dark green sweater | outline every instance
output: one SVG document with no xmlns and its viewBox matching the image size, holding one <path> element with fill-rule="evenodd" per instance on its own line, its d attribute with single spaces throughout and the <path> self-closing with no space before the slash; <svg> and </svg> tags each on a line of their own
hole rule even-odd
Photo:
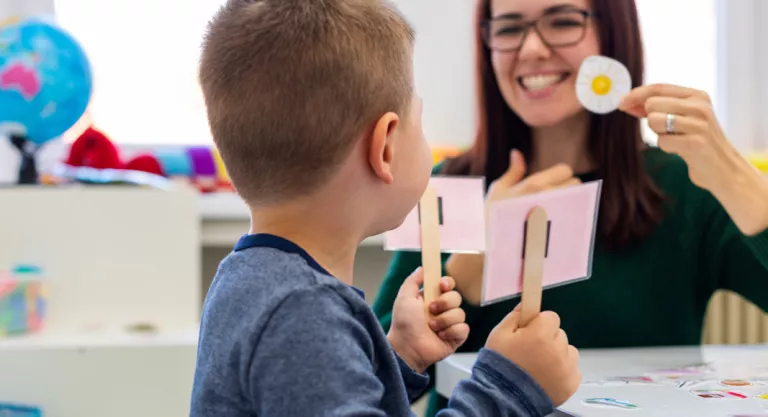
<svg viewBox="0 0 768 417">
<path fill-rule="evenodd" d="M 665 218 L 651 236 L 623 250 L 610 252 L 601 248 L 599 235 L 596 241 L 591 279 L 547 290 L 543 294 L 542 309 L 557 312 L 572 344 L 578 348 L 684 345 L 701 344 L 703 321 L 709 300 L 717 289 L 731 290 L 749 299 L 764 310 L 768 310 L 768 230 L 751 237 L 742 235 L 717 200 L 708 192 L 692 184 L 683 159 L 651 147 L 644 153 L 646 169 L 666 197 Z M 384 328 L 389 329 L 393 302 L 404 279 L 421 264 L 419 252 L 396 252 L 373 308 Z M 482 308 L 464 304 L 471 333 L 459 352 L 475 352 L 483 346 L 490 331 L 520 300 L 514 299 Z M 433 392 L 427 416 L 431 416 L 446 403 Z"/>
</svg>

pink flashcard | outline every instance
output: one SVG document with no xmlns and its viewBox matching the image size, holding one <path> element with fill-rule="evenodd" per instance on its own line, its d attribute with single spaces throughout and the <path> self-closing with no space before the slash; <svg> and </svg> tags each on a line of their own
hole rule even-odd
<svg viewBox="0 0 768 417">
<path fill-rule="evenodd" d="M 548 222 L 548 233 L 543 270 L 542 287 L 546 289 L 580 280 L 588 279 L 591 275 L 592 257 L 602 181 L 595 181 L 575 186 L 501 201 L 491 204 L 489 211 L 488 241 L 485 259 L 483 283 L 482 304 L 486 305 L 514 297 L 521 294 L 525 228 L 528 215 L 534 207 L 539 206 L 545 209 Z"/>
<path fill-rule="evenodd" d="M 432 176 L 429 183 L 437 190 L 438 200 L 440 230 L 439 234 L 441 252 L 480 253 L 484 251 L 486 246 L 485 227 L 485 182 L 483 177 Z M 418 204 L 408 215 L 402 224 L 397 228 L 384 234 L 384 249 L 391 251 L 398 250 L 417 251 L 421 249 L 419 209 Z"/>
</svg>

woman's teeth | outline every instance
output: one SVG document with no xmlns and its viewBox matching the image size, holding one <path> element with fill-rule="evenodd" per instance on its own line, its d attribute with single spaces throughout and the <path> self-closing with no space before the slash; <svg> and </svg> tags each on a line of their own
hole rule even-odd
<svg viewBox="0 0 768 417">
<path fill-rule="evenodd" d="M 520 84 L 525 88 L 532 91 L 539 90 L 549 87 L 561 81 L 565 78 L 563 74 L 553 74 L 549 75 L 535 75 L 531 76 L 521 77 Z"/>
</svg>

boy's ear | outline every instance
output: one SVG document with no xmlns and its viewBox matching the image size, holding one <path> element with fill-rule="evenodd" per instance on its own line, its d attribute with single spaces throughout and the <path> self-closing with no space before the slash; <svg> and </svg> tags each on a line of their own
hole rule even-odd
<svg viewBox="0 0 768 417">
<path fill-rule="evenodd" d="M 374 173 L 387 184 L 393 183 L 393 174 L 392 165 L 395 151 L 394 144 L 395 131 L 400 121 L 398 115 L 392 112 L 388 112 L 378 119 L 375 124 L 369 139 L 369 162 Z"/>
</svg>

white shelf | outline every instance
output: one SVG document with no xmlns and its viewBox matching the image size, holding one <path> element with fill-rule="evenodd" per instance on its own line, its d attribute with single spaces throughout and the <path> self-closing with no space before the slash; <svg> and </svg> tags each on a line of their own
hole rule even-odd
<svg viewBox="0 0 768 417">
<path fill-rule="evenodd" d="M 197 349 L 197 329 L 184 332 L 149 334 L 134 334 L 117 332 L 61 335 L 43 334 L 0 339 L 0 400 L 40 407 L 46 417 L 136 417 L 163 417 L 188 415 Z"/>
<path fill-rule="evenodd" d="M 1 212 L 0 223 L 0 269 L 6 269 L 20 262 L 36 264 L 45 270 L 48 294 L 46 328 L 56 334 L 82 331 L 84 329 L 121 328 L 139 323 L 151 323 L 159 329 L 186 329 L 199 323 L 202 297 L 200 223 L 196 191 L 190 188 L 180 188 L 171 192 L 119 186 L 65 188 L 16 188 L 0 189 Z"/>
<path fill-rule="evenodd" d="M 197 347 L 199 328 L 191 328 L 186 331 L 174 331 L 150 333 L 145 333 L 121 331 L 100 331 L 76 333 L 48 333 L 44 331 L 36 334 L 11 335 L 0 338 L 0 355 L 13 351 L 73 349 L 108 348 L 143 348 L 166 347 Z"/>
<path fill-rule="evenodd" d="M 181 187 L 168 192 L 138 187 L 103 186 L 49 188 L 17 187 L 0 189 L 1 212 L 0 225 L 0 271 L 20 262 L 37 264 L 44 269 L 48 294 L 43 331 L 37 334 L 0 337 L 0 401 L 42 407 L 45 417 L 164 417 L 188 415 L 196 356 L 202 285 L 201 272 L 199 193 L 190 187 Z M 125 328 L 146 322 L 161 330 L 157 333 L 127 332 Z"/>
<path fill-rule="evenodd" d="M 240 198 L 235 193 L 209 193 L 200 195 L 199 202 L 199 208 L 202 221 L 202 245 L 208 247 L 232 247 L 240 237 L 248 232 L 250 224 L 250 216 L 247 208 Z M 379 235 L 369 238 L 362 242 L 361 246 L 370 247 L 383 247 L 383 237 Z"/>
<path fill-rule="evenodd" d="M 249 215 L 248 210 L 244 202 L 234 193 L 225 192 L 221 193 L 202 193 L 199 198 L 200 203 L 199 207 L 201 215 L 204 220 L 228 220 L 249 221 Z"/>
</svg>

